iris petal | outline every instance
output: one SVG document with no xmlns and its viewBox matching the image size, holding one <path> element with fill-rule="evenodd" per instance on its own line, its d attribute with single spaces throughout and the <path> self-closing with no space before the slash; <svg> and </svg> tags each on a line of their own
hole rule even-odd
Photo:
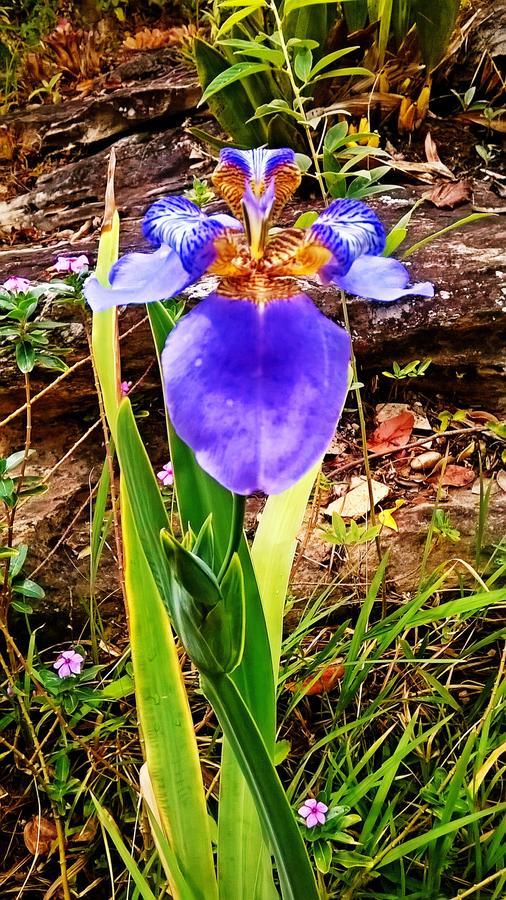
<svg viewBox="0 0 506 900">
<path fill-rule="evenodd" d="M 385 230 L 380 220 L 368 206 L 360 201 L 341 199 L 335 201 L 318 217 L 309 230 L 314 239 L 325 247 L 332 253 L 333 259 L 322 273 L 327 280 L 332 280 L 335 275 L 346 273 L 356 258 L 364 254 L 381 254 L 385 245 Z"/>
<path fill-rule="evenodd" d="M 103 311 L 112 307 L 130 304 L 141 304 L 174 296 L 194 281 L 182 265 L 178 255 L 168 247 L 163 246 L 153 253 L 130 253 L 121 258 L 112 268 L 109 277 L 111 288 L 103 287 L 93 274 L 84 285 L 84 296 L 94 312 Z"/>
<path fill-rule="evenodd" d="M 175 196 L 163 198 L 156 202 L 147 210 L 142 223 L 143 236 L 156 245 L 165 244 L 172 248 L 179 256 L 184 267 L 195 279 L 205 272 L 216 256 L 214 240 L 228 228 L 238 229 L 242 227 L 238 221 L 229 215 L 221 214 L 207 216 L 201 209 L 184 197 Z"/>
<path fill-rule="evenodd" d="M 288 148 L 269 150 L 265 148 L 243 151 L 232 148 L 226 148 L 221 151 L 219 163 L 213 175 L 213 184 L 229 205 L 235 215 L 241 215 L 241 203 L 246 188 L 249 184 L 257 196 L 261 195 L 272 181 L 275 187 L 275 199 L 273 207 L 273 216 L 275 217 L 301 182 L 300 170 L 296 164 L 294 152 Z"/>
<path fill-rule="evenodd" d="M 211 294 L 181 320 L 169 336 L 162 357 L 167 407 L 176 432 L 194 451 L 201 467 L 235 493 L 246 494 L 259 490 L 268 493 L 278 493 L 289 487 L 322 457 L 333 434 L 347 394 L 350 342 L 347 333 L 322 315 L 306 295 L 298 294 L 286 300 L 274 300 L 261 304 Z"/>
<path fill-rule="evenodd" d="M 334 276 L 331 280 L 348 293 L 369 299 L 387 302 L 396 300 L 403 296 L 416 295 L 430 298 L 434 296 L 434 286 L 429 282 L 418 283 L 408 288 L 410 273 L 398 260 L 391 258 L 368 256 L 362 256 L 354 262 L 345 275 Z"/>
</svg>

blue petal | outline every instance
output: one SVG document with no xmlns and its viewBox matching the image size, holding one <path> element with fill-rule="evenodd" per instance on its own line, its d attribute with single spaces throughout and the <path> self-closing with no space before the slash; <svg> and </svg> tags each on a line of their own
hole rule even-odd
<svg viewBox="0 0 506 900">
<path fill-rule="evenodd" d="M 334 201 L 318 218 L 309 229 L 312 235 L 333 254 L 333 261 L 326 267 L 325 276 L 329 281 L 336 274 L 345 274 L 355 259 L 364 254 L 381 255 L 385 245 L 385 229 L 375 213 L 365 204 L 360 201 L 343 199 Z"/>
<path fill-rule="evenodd" d="M 233 148 L 223 148 L 220 153 L 220 164 L 227 165 L 240 170 L 248 181 L 260 182 L 272 178 L 280 168 L 289 165 L 295 165 L 295 155 L 293 150 L 286 148 L 271 150 L 264 148 L 243 151 Z"/>
<path fill-rule="evenodd" d="M 194 204 L 183 196 L 165 197 L 154 203 L 145 214 L 142 225 L 143 235 L 155 245 L 165 244 L 171 247 L 179 256 L 185 269 L 196 279 L 205 271 L 215 258 L 214 240 L 227 228 L 241 229 L 240 223 L 231 216 L 222 214 L 208 216 Z"/>
<path fill-rule="evenodd" d="M 410 277 L 408 270 L 398 260 L 391 258 L 368 256 L 362 256 L 354 262 L 346 275 L 334 276 L 331 280 L 348 293 L 369 299 L 386 302 L 390 302 L 408 295 L 416 295 L 430 298 L 434 296 L 434 286 L 429 282 L 418 283 L 408 288 Z"/>
<path fill-rule="evenodd" d="M 246 187 L 250 186 L 257 197 L 261 196 L 272 182 L 275 190 L 273 209 L 273 217 L 277 214 L 300 184 L 301 174 L 295 160 L 295 153 L 289 148 L 271 150 L 264 148 L 244 151 L 231 148 L 221 150 L 219 163 L 212 177 L 214 186 L 223 197 L 236 215 L 241 215 L 241 204 Z"/>
<path fill-rule="evenodd" d="M 217 480 L 236 493 L 245 495 L 257 490 L 277 494 L 292 485 L 322 457 L 333 435 L 347 395 L 350 341 L 346 332 L 323 316 L 305 294 L 260 304 L 212 294 L 181 320 L 169 336 L 162 357 L 166 398 L 169 415 L 177 433 L 194 451 L 201 466 Z"/>
<path fill-rule="evenodd" d="M 104 311 L 114 306 L 133 304 L 142 304 L 175 296 L 194 280 L 183 267 L 177 254 L 164 245 L 152 253 L 130 253 L 121 258 L 112 268 L 109 277 L 111 288 L 103 287 L 93 274 L 85 283 L 83 291 L 86 299 L 94 312 Z"/>
</svg>

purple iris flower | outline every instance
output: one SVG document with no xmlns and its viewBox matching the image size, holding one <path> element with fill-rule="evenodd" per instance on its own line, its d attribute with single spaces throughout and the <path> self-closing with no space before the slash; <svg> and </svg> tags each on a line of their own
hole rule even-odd
<svg viewBox="0 0 506 900">
<path fill-rule="evenodd" d="M 128 253 L 111 268 L 109 289 L 101 286 L 94 275 L 87 280 L 83 291 L 94 313 L 119 305 L 148 302 L 173 297 L 207 273 L 219 276 L 218 288 L 181 319 L 169 335 L 162 356 L 166 401 L 171 421 L 180 438 L 190 446 L 202 468 L 235 493 L 248 494 L 256 490 L 275 494 L 291 486 L 322 457 L 334 433 L 346 398 L 351 347 L 347 332 L 323 316 L 299 286 L 298 277 L 318 277 L 363 297 L 387 302 L 409 294 L 433 297 L 433 286 L 425 282 L 408 288 L 409 274 L 399 261 L 382 257 L 386 233 L 378 217 L 362 201 L 335 200 L 308 229 L 289 228 L 270 235 L 269 227 L 302 179 L 290 149 L 242 151 L 228 148 L 222 151 L 212 181 L 234 215 L 207 215 L 184 197 L 167 197 L 152 204 L 143 220 L 143 235 L 157 248 L 151 253 Z"/>
</svg>

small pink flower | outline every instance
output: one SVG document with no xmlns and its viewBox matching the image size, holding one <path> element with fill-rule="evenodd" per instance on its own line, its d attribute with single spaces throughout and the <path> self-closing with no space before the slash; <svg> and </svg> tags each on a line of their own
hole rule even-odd
<svg viewBox="0 0 506 900">
<path fill-rule="evenodd" d="M 121 395 L 122 397 L 126 397 L 129 393 L 132 386 L 132 382 L 130 381 L 122 381 L 120 387 Z"/>
<path fill-rule="evenodd" d="M 82 664 L 84 661 L 84 657 L 80 654 L 73 650 L 68 650 L 60 653 L 53 666 L 58 672 L 58 677 L 63 678 L 72 677 L 81 673 Z"/>
<path fill-rule="evenodd" d="M 87 256 L 83 254 L 76 256 L 58 256 L 54 268 L 57 272 L 69 274 L 71 273 L 78 274 L 89 268 L 89 261 Z"/>
<path fill-rule="evenodd" d="M 13 293 L 17 293 L 21 292 L 25 293 L 30 287 L 30 281 L 22 277 L 12 276 L 7 279 L 3 284 L 2 287 L 8 291 Z"/>
<path fill-rule="evenodd" d="M 312 798 L 308 798 L 298 810 L 299 815 L 304 819 L 308 828 L 311 828 L 319 824 L 322 825 L 326 822 L 326 814 L 328 811 L 328 807 L 323 803 Z"/>
<path fill-rule="evenodd" d="M 157 477 L 164 487 L 172 485 L 174 480 L 172 464 L 169 462 L 163 466 L 161 471 L 157 472 Z"/>
</svg>

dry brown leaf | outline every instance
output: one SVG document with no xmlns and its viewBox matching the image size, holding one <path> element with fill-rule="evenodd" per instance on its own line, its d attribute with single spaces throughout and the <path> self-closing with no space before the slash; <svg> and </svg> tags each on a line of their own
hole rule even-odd
<svg viewBox="0 0 506 900">
<path fill-rule="evenodd" d="M 414 430 L 425 431 L 432 431 L 431 425 L 424 412 L 422 405 L 416 402 L 412 405 L 405 403 L 392 402 L 390 403 L 381 403 L 376 405 L 375 413 L 376 422 L 380 423 L 393 417 L 404 411 L 412 412 L 414 418 L 414 422 L 413 426 Z"/>
<path fill-rule="evenodd" d="M 313 682 L 314 675 L 300 683 L 294 682 L 287 683 L 286 687 L 289 691 L 294 692 L 301 689 L 306 696 L 318 695 L 332 691 L 338 684 L 340 680 L 345 674 L 345 668 L 341 663 L 337 662 L 328 666 L 322 670 L 317 680 Z"/>
<path fill-rule="evenodd" d="M 25 826 L 23 833 L 24 842 L 27 849 L 32 855 L 47 855 L 57 837 L 56 827 L 53 821 L 43 817 L 34 816 Z"/>
<path fill-rule="evenodd" d="M 188 32 L 188 29 L 174 27 L 169 29 L 164 29 L 143 27 L 134 35 L 127 36 L 123 42 L 123 46 L 132 50 L 148 50 L 157 49 L 166 46 L 173 46 L 179 44 Z"/>
<path fill-rule="evenodd" d="M 346 518 L 361 518 L 367 515 L 370 510 L 370 501 L 368 485 L 366 477 L 356 477 L 351 480 L 350 488 L 348 492 L 331 503 L 325 510 L 325 515 L 332 517 L 333 511 Z M 381 482 L 372 479 L 371 482 L 374 505 L 375 505 L 387 497 L 389 493 L 389 487 Z"/>
<path fill-rule="evenodd" d="M 456 118 L 462 119 L 489 129 L 489 128 L 500 133 L 506 133 L 506 118 L 503 116 L 493 119 L 489 119 L 479 112 L 464 112 L 457 114 Z"/>
<path fill-rule="evenodd" d="M 424 195 L 424 199 L 432 203 L 437 207 L 443 209 L 452 209 L 460 205 L 470 201 L 472 194 L 472 188 L 470 182 L 466 180 L 461 180 L 456 182 L 436 184 L 432 190 Z"/>
<path fill-rule="evenodd" d="M 425 146 L 425 151 L 427 162 L 431 162 L 442 163 L 440 158 L 437 150 L 437 146 L 429 130 L 426 136 L 424 148 Z"/>
<path fill-rule="evenodd" d="M 466 418 L 468 419 L 489 422 L 498 423 L 499 419 L 493 414 L 486 411 L 480 410 L 470 410 L 466 412 Z"/>
<path fill-rule="evenodd" d="M 473 470 L 467 467 L 451 464 L 447 466 L 443 476 L 442 477 L 438 474 L 430 478 L 428 481 L 440 483 L 444 486 L 463 487 L 467 486 L 475 480 L 475 474 Z"/>
<path fill-rule="evenodd" d="M 383 453 L 400 449 L 409 443 L 414 424 L 414 416 L 412 412 L 405 410 L 398 415 L 384 421 L 375 430 L 370 437 L 368 441 L 368 448 L 377 453 Z"/>
<path fill-rule="evenodd" d="M 443 456 L 437 451 L 428 451 L 423 453 L 422 453 L 412 459 L 410 465 L 411 469 L 418 472 L 431 470 Z"/>
<path fill-rule="evenodd" d="M 506 492 L 506 471 L 504 470 L 500 470 L 497 474 L 497 483 L 499 487 L 502 491 Z"/>
</svg>

